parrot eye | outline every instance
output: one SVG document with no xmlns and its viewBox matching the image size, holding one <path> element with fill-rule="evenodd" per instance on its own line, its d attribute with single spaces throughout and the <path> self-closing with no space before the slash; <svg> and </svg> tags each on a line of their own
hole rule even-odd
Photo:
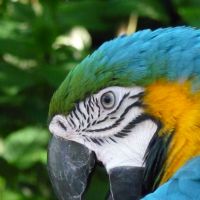
<svg viewBox="0 0 200 200">
<path fill-rule="evenodd" d="M 113 92 L 110 91 L 105 93 L 101 96 L 101 102 L 102 106 L 106 109 L 112 109 L 114 107 L 115 103 L 115 96 Z"/>
</svg>

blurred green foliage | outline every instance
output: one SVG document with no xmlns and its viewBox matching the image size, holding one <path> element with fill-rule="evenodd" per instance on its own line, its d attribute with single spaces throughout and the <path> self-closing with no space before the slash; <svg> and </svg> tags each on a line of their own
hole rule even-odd
<svg viewBox="0 0 200 200">
<path fill-rule="evenodd" d="M 78 63 L 89 53 L 103 42 L 116 36 L 118 29 L 129 21 L 130 15 L 138 16 L 137 29 L 152 28 L 181 25 L 188 25 L 200 27 L 200 0 L 167 0 L 163 1 L 157 0 L 126 0 L 122 1 L 116 0 L 109 1 L 103 0 L 94 0 L 90 1 L 80 0 L 40 0 L 0 0 L 0 200 L 53 200 L 55 197 L 52 192 L 46 169 L 46 154 L 47 146 L 50 135 L 47 129 L 48 104 L 53 93 L 72 67 Z M 107 178 L 103 169 L 97 169 L 97 173 L 92 179 L 86 199 L 104 199 L 108 187 Z"/>
</svg>

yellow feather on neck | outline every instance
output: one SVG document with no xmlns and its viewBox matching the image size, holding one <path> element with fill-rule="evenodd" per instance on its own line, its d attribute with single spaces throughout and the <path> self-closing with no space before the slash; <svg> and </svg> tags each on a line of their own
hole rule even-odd
<svg viewBox="0 0 200 200">
<path fill-rule="evenodd" d="M 146 112 L 147 112 L 156 117 L 162 122 L 163 128 L 160 133 L 166 133 L 170 132 L 174 130 L 173 136 L 168 150 L 166 163 L 165 164 L 165 168 L 161 182 L 162 183 L 166 182 L 172 175 L 188 161 L 192 158 L 200 154 L 200 92 L 193 93 L 189 82 L 182 83 L 172 82 L 167 82 L 162 80 L 152 84 L 146 88 L 146 93 L 144 97 L 144 102 L 146 106 Z"/>
</svg>

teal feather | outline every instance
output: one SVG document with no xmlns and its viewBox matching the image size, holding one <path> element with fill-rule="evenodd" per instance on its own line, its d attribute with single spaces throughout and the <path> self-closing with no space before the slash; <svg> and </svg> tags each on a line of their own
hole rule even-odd
<svg viewBox="0 0 200 200">
<path fill-rule="evenodd" d="M 200 164 L 200 157 L 196 157 L 190 161 L 184 166 L 176 172 L 176 173 L 169 181 L 162 185 L 154 192 L 148 195 L 141 199 L 142 200 L 193 200 L 200 200 L 200 172 L 199 168 Z"/>
<path fill-rule="evenodd" d="M 188 27 L 178 27 L 174 28 L 168 28 L 158 29 L 154 31 L 148 30 L 139 31 L 129 36 L 122 36 L 105 43 L 91 55 L 87 57 L 77 66 L 71 71 L 54 95 L 51 101 L 49 115 L 51 117 L 57 113 L 68 114 L 76 102 L 83 100 L 87 96 L 105 87 L 116 85 L 119 86 L 132 86 L 136 85 L 145 86 L 161 78 L 170 81 L 179 81 L 181 82 L 190 79 L 194 90 L 200 90 L 200 58 L 199 54 L 200 50 L 200 30 Z"/>
</svg>

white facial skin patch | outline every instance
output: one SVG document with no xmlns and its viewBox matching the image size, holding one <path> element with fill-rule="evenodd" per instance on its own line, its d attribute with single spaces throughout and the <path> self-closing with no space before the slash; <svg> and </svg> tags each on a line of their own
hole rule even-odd
<svg viewBox="0 0 200 200">
<path fill-rule="evenodd" d="M 96 153 L 98 160 L 102 162 L 108 171 L 113 168 L 121 166 L 129 166 L 142 167 L 145 165 L 144 160 L 145 153 L 150 142 L 158 127 L 155 121 L 151 117 L 144 113 L 142 102 L 142 98 L 144 89 L 140 87 L 125 88 L 123 87 L 108 87 L 95 94 L 76 105 L 73 111 L 68 116 L 58 115 L 54 116 L 49 126 L 49 129 L 51 133 L 57 136 L 83 144 Z"/>
</svg>

